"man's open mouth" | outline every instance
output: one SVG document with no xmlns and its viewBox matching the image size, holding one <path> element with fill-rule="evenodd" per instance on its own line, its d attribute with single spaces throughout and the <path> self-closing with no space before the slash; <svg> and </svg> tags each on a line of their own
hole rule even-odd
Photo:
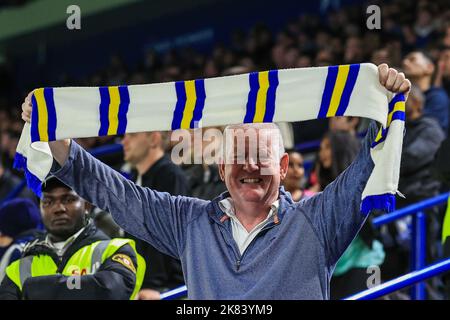
<svg viewBox="0 0 450 320">
<path fill-rule="evenodd" d="M 240 181 L 243 185 L 244 183 L 255 184 L 262 182 L 262 179 L 260 178 L 244 178 L 240 180 Z"/>
</svg>

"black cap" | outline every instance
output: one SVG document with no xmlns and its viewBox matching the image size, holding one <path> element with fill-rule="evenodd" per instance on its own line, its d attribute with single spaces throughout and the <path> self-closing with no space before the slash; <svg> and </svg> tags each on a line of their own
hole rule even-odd
<svg viewBox="0 0 450 320">
<path fill-rule="evenodd" d="M 72 189 L 56 177 L 54 176 L 48 176 L 43 182 L 41 186 L 42 193 L 43 192 L 50 191 L 50 190 L 55 188 L 57 187 L 61 187 L 66 188 L 72 190 Z"/>
</svg>

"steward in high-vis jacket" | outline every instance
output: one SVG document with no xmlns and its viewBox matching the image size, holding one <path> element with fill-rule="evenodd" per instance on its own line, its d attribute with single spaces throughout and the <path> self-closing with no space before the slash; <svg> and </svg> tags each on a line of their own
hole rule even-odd
<svg viewBox="0 0 450 320">
<path fill-rule="evenodd" d="M 0 299 L 134 299 L 141 286 L 145 269 L 145 261 L 137 254 L 132 240 L 118 238 L 110 239 L 89 220 L 87 215 L 90 205 L 72 190 L 57 179 L 50 177 L 43 185 L 43 196 L 41 200 L 41 212 L 44 224 L 48 233 L 45 237 L 29 242 L 25 248 L 22 258 L 12 263 L 6 270 L 6 275 L 0 286 Z"/>
</svg>

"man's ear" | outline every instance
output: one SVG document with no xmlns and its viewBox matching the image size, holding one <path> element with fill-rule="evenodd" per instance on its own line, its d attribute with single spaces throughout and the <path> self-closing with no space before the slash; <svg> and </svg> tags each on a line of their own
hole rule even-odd
<svg viewBox="0 0 450 320">
<path fill-rule="evenodd" d="M 85 202 L 85 211 L 86 213 L 90 213 L 92 211 L 93 207 L 94 206 L 90 203 L 86 201 Z"/>
<path fill-rule="evenodd" d="M 433 63 L 428 63 L 426 67 L 426 74 L 429 75 L 433 75 L 435 70 L 435 67 Z"/>
<path fill-rule="evenodd" d="M 357 117 L 353 117 L 350 121 L 352 126 L 356 128 L 358 125 L 360 121 L 361 120 Z"/>
<path fill-rule="evenodd" d="M 289 165 L 289 157 L 288 153 L 284 153 L 280 160 L 280 177 L 281 181 L 285 179 Z"/>
<path fill-rule="evenodd" d="M 157 131 L 154 131 L 149 133 L 149 137 L 150 145 L 152 148 L 161 145 L 161 133 Z"/>
<path fill-rule="evenodd" d="M 222 181 L 225 181 L 225 165 L 223 160 L 222 157 L 219 161 L 218 166 L 219 171 L 219 175 Z"/>
</svg>

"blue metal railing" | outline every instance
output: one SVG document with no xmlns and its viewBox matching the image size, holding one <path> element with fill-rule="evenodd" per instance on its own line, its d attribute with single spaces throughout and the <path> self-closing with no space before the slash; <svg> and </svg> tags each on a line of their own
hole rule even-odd
<svg viewBox="0 0 450 320">
<path fill-rule="evenodd" d="M 377 227 L 394 221 L 412 214 L 419 211 L 423 211 L 423 210 L 446 202 L 450 195 L 450 191 L 437 196 L 417 203 L 401 209 L 395 211 L 389 214 L 383 215 L 372 220 L 373 225 Z"/>
<path fill-rule="evenodd" d="M 448 192 L 437 196 L 417 203 L 382 216 L 375 218 L 372 222 L 374 226 L 379 227 L 405 217 L 412 215 L 412 220 L 410 228 L 411 232 L 410 268 L 412 272 L 408 275 L 414 275 L 414 272 L 426 270 L 424 269 L 426 260 L 426 215 L 424 210 L 432 207 L 446 203 L 450 195 L 450 193 Z M 425 284 L 421 281 L 416 281 L 414 286 L 411 291 L 411 298 L 415 300 L 425 300 Z M 398 284 L 396 281 L 404 277 L 400 277 L 386 283 L 392 283 L 394 287 Z M 386 284 L 382 284 L 382 288 L 386 287 Z M 391 287 L 387 286 L 387 290 L 391 290 Z M 398 289 L 391 291 L 392 292 L 398 290 Z M 368 294 L 371 294 L 370 289 Z"/>
<path fill-rule="evenodd" d="M 386 282 L 378 286 L 368 289 L 349 297 L 343 300 L 367 300 L 376 299 L 391 293 L 402 289 L 410 286 L 417 283 L 421 283 L 425 280 L 446 272 L 450 271 L 450 259 L 447 259 L 440 262 L 434 264 L 423 269 L 414 271 L 392 280 Z"/>
<path fill-rule="evenodd" d="M 187 287 L 184 285 L 174 289 L 161 293 L 160 298 L 161 296 L 161 300 L 173 300 L 178 298 L 185 297 L 187 294 Z"/>
<path fill-rule="evenodd" d="M 418 283 L 423 283 L 423 281 L 427 279 L 446 272 L 450 271 L 450 258 L 440 262 L 427 267 L 420 270 L 415 271 L 384 283 L 380 285 L 361 292 L 349 297 L 343 300 L 369 300 L 378 298 L 399 290 Z"/>
<path fill-rule="evenodd" d="M 344 299 L 345 300 L 370 300 L 378 298 L 418 283 L 423 283 L 424 280 L 446 272 L 450 272 L 450 258 L 429 266 L 420 270 L 414 271 L 402 276 L 356 294 Z M 187 295 L 187 286 L 181 286 L 181 287 L 162 293 L 160 298 L 163 300 L 170 300 L 179 298 Z"/>
</svg>

